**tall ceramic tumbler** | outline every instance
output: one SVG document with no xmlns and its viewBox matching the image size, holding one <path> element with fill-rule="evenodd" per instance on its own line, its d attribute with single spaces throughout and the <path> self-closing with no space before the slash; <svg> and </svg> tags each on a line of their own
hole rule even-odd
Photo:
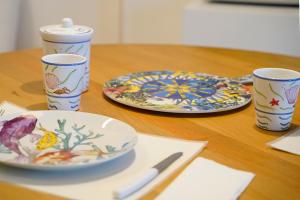
<svg viewBox="0 0 300 200">
<path fill-rule="evenodd" d="M 44 26 L 40 28 L 40 33 L 43 40 L 44 55 L 51 54 L 75 54 L 80 55 L 86 57 L 87 61 L 85 67 L 85 71 L 83 91 L 87 91 L 89 86 L 90 72 L 90 46 L 92 35 L 94 31 L 93 29 L 87 26 L 74 25 L 71 18 L 65 18 L 62 20 L 62 24 Z"/>
<path fill-rule="evenodd" d="M 297 101 L 298 94 L 300 86 L 300 73 L 292 70 L 280 68 L 262 68 L 254 70 L 253 75 L 253 85 L 256 115 L 256 125 L 263 129 L 274 131 L 283 131 L 288 129 L 291 124 L 295 106 Z"/>
<path fill-rule="evenodd" d="M 44 87 L 46 92 L 48 104 L 48 108 L 51 110 L 71 110 L 75 111 L 80 109 L 80 99 L 82 91 L 86 61 L 86 58 L 82 56 L 73 54 L 50 54 L 42 57 L 42 63 L 44 83 Z"/>
</svg>

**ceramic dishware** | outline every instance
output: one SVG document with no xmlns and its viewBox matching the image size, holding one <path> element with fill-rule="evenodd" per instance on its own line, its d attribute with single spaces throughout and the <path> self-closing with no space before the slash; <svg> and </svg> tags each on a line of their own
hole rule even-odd
<svg viewBox="0 0 300 200">
<path fill-rule="evenodd" d="M 126 105 L 138 108 L 155 111 L 175 113 L 208 113 L 225 111 L 239 108 L 248 104 L 251 100 L 251 95 L 246 86 L 235 80 L 223 77 L 194 72 L 174 71 L 149 71 L 147 72 L 138 72 L 115 78 L 105 83 L 103 91 L 105 95 L 106 95 L 113 100 Z"/>
<path fill-rule="evenodd" d="M 50 54 L 42 57 L 42 63 L 44 82 L 44 87 L 46 92 L 48 104 L 48 108 L 52 110 L 54 109 L 59 110 L 79 110 L 80 106 L 80 99 L 82 91 L 84 78 L 84 74 L 86 62 L 86 58 L 82 56 L 78 55 L 70 54 Z"/>
<path fill-rule="evenodd" d="M 234 77 L 233 80 L 238 81 L 243 84 L 252 84 L 253 83 L 253 79 L 252 74 L 248 74 L 243 76 L 238 77 Z"/>
<path fill-rule="evenodd" d="M 97 165 L 119 157 L 132 150 L 137 141 L 137 135 L 135 130 L 129 125 L 121 121 L 106 116 L 95 114 L 81 112 L 63 111 L 30 111 L 21 113 L 2 116 L 1 121 L 3 125 L 0 129 L 1 130 L 0 141 L 0 163 L 17 167 L 39 170 L 52 170 L 73 169 Z"/>
<path fill-rule="evenodd" d="M 62 18 L 62 24 L 44 26 L 40 28 L 40 33 L 43 40 L 44 52 L 45 55 L 50 54 L 62 53 L 63 54 L 75 54 L 80 55 L 86 57 L 87 61 L 85 67 L 85 74 L 83 82 L 83 91 L 87 91 L 89 86 L 90 72 L 90 43 L 92 35 L 94 31 L 92 28 L 85 26 L 78 25 L 74 25 L 71 18 Z"/>
<path fill-rule="evenodd" d="M 290 127 L 294 110 L 295 105 L 297 101 L 298 94 L 300 85 L 300 73 L 292 70 L 280 68 L 262 68 L 254 70 L 253 75 L 255 108 L 256 112 L 256 125 L 263 129 L 274 131 L 282 131 L 286 130 Z"/>
</svg>

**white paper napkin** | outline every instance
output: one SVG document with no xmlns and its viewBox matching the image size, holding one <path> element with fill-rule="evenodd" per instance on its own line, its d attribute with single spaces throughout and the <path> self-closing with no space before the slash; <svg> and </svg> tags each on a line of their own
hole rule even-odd
<svg viewBox="0 0 300 200">
<path fill-rule="evenodd" d="M 126 199 L 139 199 L 157 185 L 169 176 L 180 167 L 188 162 L 200 152 L 206 146 L 207 142 L 199 141 L 190 141 L 142 134 L 138 134 L 138 142 L 133 151 L 119 158 L 97 166 L 79 170 L 61 171 L 52 172 L 28 170 L 20 169 L 4 165 L 0 165 L 0 181 L 4 181 L 35 190 L 41 191 L 68 198 L 72 199 L 91 200 L 97 200 L 101 199 L 108 200 L 113 199 L 112 191 L 131 182 L 157 163 L 173 153 L 181 151 L 184 154 L 168 168 L 164 171 L 150 183 L 146 186 Z M 17 107 L 13 107 L 13 109 L 6 110 L 6 113 L 15 113 L 25 111 Z M 13 104 L 8 103 L 11 107 Z"/>
<path fill-rule="evenodd" d="M 12 103 L 7 101 L 4 101 L 0 103 L 0 118 L 3 115 L 18 113 L 26 111 L 28 111 L 27 109 L 20 107 Z"/>
<path fill-rule="evenodd" d="M 274 148 L 284 151 L 292 153 L 298 155 L 300 155 L 300 127 L 299 127 L 296 129 L 291 131 L 287 134 L 267 144 Z"/>
<path fill-rule="evenodd" d="M 230 168 L 214 161 L 203 158 L 197 158 L 165 189 L 155 200 L 221 200 L 236 200 L 245 189 L 254 177 L 253 173 L 246 172 Z"/>
</svg>

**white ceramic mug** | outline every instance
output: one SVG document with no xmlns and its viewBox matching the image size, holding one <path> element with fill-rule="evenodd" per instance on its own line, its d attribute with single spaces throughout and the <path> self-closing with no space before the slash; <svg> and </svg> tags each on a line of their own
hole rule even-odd
<svg viewBox="0 0 300 200">
<path fill-rule="evenodd" d="M 80 99 L 82 91 L 84 78 L 85 66 L 87 61 L 85 57 L 79 55 L 69 54 L 50 54 L 42 57 L 43 68 L 44 86 L 47 96 L 48 104 L 48 108 L 52 110 L 54 109 L 59 110 L 79 110 L 80 106 Z"/>
<path fill-rule="evenodd" d="M 262 68 L 254 70 L 253 75 L 253 85 L 255 105 L 256 115 L 256 125 L 263 129 L 274 131 L 282 131 L 286 130 L 290 127 L 294 110 L 295 105 L 297 101 L 298 94 L 300 86 L 300 73 L 292 70 L 280 68 Z"/>
<path fill-rule="evenodd" d="M 87 91 L 89 86 L 90 72 L 90 50 L 91 38 L 94 30 L 91 28 L 86 26 L 74 25 L 71 18 L 65 18 L 62 20 L 62 24 L 44 26 L 40 28 L 40 33 L 42 37 L 43 41 L 44 51 L 44 55 L 51 54 L 75 54 L 79 55 L 84 56 L 87 60 L 85 67 L 85 73 L 83 87 L 83 91 Z"/>
</svg>

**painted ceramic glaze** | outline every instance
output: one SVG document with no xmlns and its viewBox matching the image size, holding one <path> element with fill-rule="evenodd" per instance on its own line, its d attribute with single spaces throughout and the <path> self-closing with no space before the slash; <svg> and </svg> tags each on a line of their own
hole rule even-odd
<svg viewBox="0 0 300 200">
<path fill-rule="evenodd" d="M 83 89 L 81 90 L 85 91 L 88 90 L 90 75 L 90 67 L 89 69 L 90 63 L 89 59 L 90 57 L 90 41 L 79 42 L 73 43 L 62 43 L 56 42 L 44 41 L 44 53 L 45 55 L 50 54 L 74 54 L 83 56 L 87 58 L 88 58 L 86 63 L 84 67 L 85 72 L 84 70 Z"/>
<path fill-rule="evenodd" d="M 120 156 L 126 153 L 132 149 L 136 143 L 137 137 L 134 129 L 125 123 L 109 117 L 94 114 L 66 111 L 33 111 L 20 114 L 9 115 L 1 117 L 0 140 L 0 162 L 6 164 L 24 168 L 42 169 L 59 169 L 83 167 L 102 163 Z"/>
<path fill-rule="evenodd" d="M 150 71 L 148 72 L 140 72 L 122 76 L 107 82 L 104 87 L 104 93 L 110 98 L 118 102 L 131 106 L 144 109 L 164 112 L 183 113 L 206 113 L 223 111 L 235 109 L 245 105 L 251 101 L 251 95 L 245 86 L 236 81 L 227 78 L 199 73 L 176 71 Z"/>
<path fill-rule="evenodd" d="M 86 60 L 84 57 L 72 54 L 50 54 L 42 57 L 43 69 L 45 91 L 46 91 L 48 103 L 48 108 L 52 110 L 79 110 L 80 106 L 80 99 L 82 91 L 84 79 L 84 73 L 86 64 Z M 78 62 L 74 61 L 78 59 Z"/>
<path fill-rule="evenodd" d="M 253 75 L 254 83 L 254 92 L 256 115 L 256 123 L 258 127 L 268 130 L 277 131 L 282 131 L 286 130 L 290 127 L 294 110 L 295 105 L 297 101 L 298 94 L 300 86 L 300 73 L 286 69 L 274 68 L 262 68 L 254 71 Z"/>
<path fill-rule="evenodd" d="M 85 66 L 85 74 L 83 82 L 83 91 L 88 90 L 90 75 L 90 50 L 91 38 L 94 31 L 92 28 L 85 26 L 78 25 L 74 25 L 72 19 L 68 18 L 64 18 L 62 21 L 62 24 L 44 26 L 40 28 L 40 33 L 42 37 L 44 46 L 44 55 L 51 54 L 74 54 L 83 56 L 87 58 L 87 62 Z"/>
<path fill-rule="evenodd" d="M 243 84 L 252 84 L 253 83 L 253 79 L 252 74 L 249 74 L 244 76 L 233 78 L 233 80 L 238 81 Z"/>
</svg>

